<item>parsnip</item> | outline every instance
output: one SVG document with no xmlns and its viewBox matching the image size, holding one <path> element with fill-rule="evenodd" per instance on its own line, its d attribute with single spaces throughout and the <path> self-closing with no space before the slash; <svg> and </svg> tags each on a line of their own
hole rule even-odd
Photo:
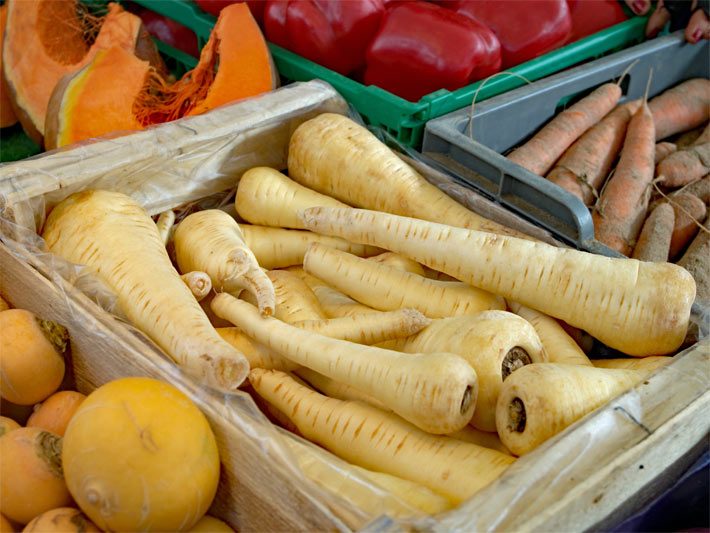
<svg viewBox="0 0 710 533">
<path fill-rule="evenodd" d="M 333 460 L 321 448 L 307 445 L 293 438 L 284 439 L 295 456 L 301 470 L 312 480 L 327 490 L 345 499 L 358 508 L 376 516 L 384 512 L 396 517 L 412 516 L 415 509 L 429 515 L 437 514 L 451 508 L 453 504 L 445 497 L 420 484 L 388 474 L 366 469 L 349 463 L 346 467 L 328 464 Z M 371 483 L 392 493 L 395 499 L 386 494 L 380 494 L 364 486 L 350 476 L 348 470 L 352 471 Z"/>
<path fill-rule="evenodd" d="M 519 316 L 503 311 L 487 311 L 475 315 L 442 319 L 434 321 L 419 333 L 408 338 L 388 342 L 386 346 L 393 349 L 411 353 L 426 353 L 434 351 L 443 351 L 457 354 L 464 358 L 476 371 L 479 387 L 476 409 L 470 423 L 478 429 L 490 432 L 496 430 L 495 407 L 502 384 L 509 375 L 524 365 L 548 361 L 541 342 L 533 326 Z"/>
<path fill-rule="evenodd" d="M 502 298 L 460 282 L 446 282 L 433 280 L 389 266 L 372 262 L 315 242 L 309 247 L 303 262 L 304 270 L 320 279 L 358 301 L 376 309 L 384 311 L 410 307 L 418 310 L 430 318 L 436 318 L 477 313 L 489 309 L 505 309 L 505 303 Z"/>
<path fill-rule="evenodd" d="M 307 188 L 290 179 L 277 170 L 267 167 L 255 167 L 244 173 L 239 181 L 235 201 L 235 208 L 240 217 L 251 224 L 281 228 L 304 229 L 302 221 L 298 218 L 298 212 L 309 207 L 321 206 L 338 207 L 350 207 L 340 201 Z"/>
<path fill-rule="evenodd" d="M 513 230 L 473 213 L 431 184 L 366 129 L 348 118 L 340 115 L 325 113 L 303 123 L 294 132 L 289 143 L 288 168 L 290 177 L 300 184 L 354 206 L 444 223 L 457 226 L 505 234 L 516 234 Z"/>
<path fill-rule="evenodd" d="M 522 455 L 529 452 L 585 415 L 636 384 L 645 374 L 637 371 L 629 370 L 598 368 L 591 366 L 546 363 L 528 365 L 513 373 L 503 384 L 496 408 L 496 424 L 501 441 L 516 455 Z"/>
<path fill-rule="evenodd" d="M 358 390 L 350 386 L 339 382 L 305 367 L 300 367 L 293 372 L 312 386 L 316 390 L 329 397 L 345 401 L 361 401 L 385 411 L 391 411 L 389 408 L 373 397 Z"/>
<path fill-rule="evenodd" d="M 188 287 L 197 301 L 201 301 L 203 299 L 211 292 L 212 288 L 211 280 L 205 272 L 194 271 L 193 272 L 189 272 L 180 276 L 183 281 Z"/>
<path fill-rule="evenodd" d="M 526 320 L 535 328 L 545 350 L 549 362 L 556 363 L 577 364 L 591 366 L 592 364 L 584 352 L 574 340 L 556 320 L 544 314 L 511 301 L 507 303 L 512 311 Z"/>
<path fill-rule="evenodd" d="M 476 429 L 470 425 L 458 431 L 447 435 L 452 438 L 453 438 L 495 450 L 508 455 L 513 455 L 503 444 L 496 432 L 486 432 Z"/>
<path fill-rule="evenodd" d="M 257 393 L 288 416 L 306 438 L 324 447 L 340 457 L 356 465 L 400 477 L 423 485 L 443 495 L 456 504 L 467 499 L 501 475 L 514 459 L 507 455 L 479 446 L 447 437 L 427 434 L 393 414 L 384 412 L 360 402 L 347 402 L 325 397 L 297 384 L 292 378 L 282 372 L 254 369 L 250 375 L 250 382 Z"/>
<path fill-rule="evenodd" d="M 160 214 L 156 222 L 156 225 L 161 239 L 164 245 L 167 245 L 170 239 L 175 220 L 175 214 L 171 209 Z"/>
<path fill-rule="evenodd" d="M 385 252 L 383 253 L 369 257 L 368 261 L 386 265 L 400 270 L 421 276 L 426 277 L 425 269 L 418 263 L 402 255 L 391 252 Z"/>
<path fill-rule="evenodd" d="M 294 266 L 287 269 L 302 278 L 313 291 L 326 315 L 331 318 L 336 318 L 354 315 L 371 314 L 378 314 L 382 312 L 362 304 L 330 286 L 325 282 L 306 272 L 299 266 Z"/>
<path fill-rule="evenodd" d="M 670 363 L 674 357 L 666 356 L 649 356 L 642 358 L 623 358 L 601 359 L 596 359 L 592 360 L 593 365 L 598 368 L 624 369 L 640 371 L 649 374 L 653 372 L 657 369 Z"/>
<path fill-rule="evenodd" d="M 325 314 L 320 305 L 316 296 L 307 284 L 298 276 L 292 272 L 281 270 L 271 270 L 266 273 L 273 285 L 276 299 L 276 307 L 275 318 L 291 324 L 304 321 L 317 320 L 324 318 Z"/>
<path fill-rule="evenodd" d="M 415 309 L 404 308 L 396 311 L 383 312 L 376 314 L 369 313 L 360 315 L 352 315 L 339 318 L 311 320 L 292 323 L 299 328 L 333 338 L 345 340 L 356 343 L 371 345 L 391 339 L 402 338 L 415 334 L 430 324 L 431 320 Z"/>
<path fill-rule="evenodd" d="M 292 371 L 300 366 L 281 356 L 277 353 L 252 339 L 236 327 L 219 327 L 215 329 L 221 338 L 245 356 L 249 363 L 250 368 L 255 368 L 272 369 L 286 371 Z"/>
<path fill-rule="evenodd" d="M 274 312 L 275 304 L 274 289 L 270 280 L 261 269 L 256 258 L 245 241 L 238 224 L 229 214 L 217 209 L 195 212 L 180 222 L 174 232 L 175 255 L 180 271 L 185 272 L 197 270 L 207 273 L 216 291 L 239 292 L 244 289 L 255 295 L 260 312 L 265 315 L 270 315 Z"/>
<path fill-rule="evenodd" d="M 356 209 L 310 208 L 304 214 L 304 220 L 309 228 L 320 233 L 340 236 L 354 242 L 382 246 L 483 289 L 533 308 L 585 330 L 609 346 L 633 356 L 660 355 L 674 352 L 682 343 L 688 327 L 691 306 L 695 296 L 695 281 L 685 269 L 669 263 L 651 263 L 628 259 L 610 258 L 570 249 L 557 248 L 547 244 L 458 228 L 381 213 Z"/>
<path fill-rule="evenodd" d="M 46 221 L 43 237 L 50 251 L 73 263 L 86 265 L 116 292 L 119 306 L 131 322 L 151 338 L 181 367 L 204 381 L 206 385 L 228 392 L 235 391 L 248 374 L 248 364 L 244 356 L 219 337 L 197 302 L 172 265 L 155 224 L 143 209 L 128 196 L 115 192 L 93 190 L 73 194 L 54 208 Z"/>
<path fill-rule="evenodd" d="M 424 354 L 412 357 L 391 351 L 329 338 L 291 326 L 275 319 L 260 317 L 252 305 L 237 299 L 226 293 L 221 293 L 212 300 L 212 308 L 218 316 L 228 319 L 252 338 L 294 362 L 353 387 L 376 398 L 408 421 L 431 433 L 448 433 L 464 427 L 471 418 L 474 411 L 478 386 L 474 370 L 461 357 L 447 353 Z"/>
<path fill-rule="evenodd" d="M 307 231 L 240 224 L 242 233 L 247 244 L 257 258 L 260 266 L 269 270 L 297 265 L 301 265 L 307 249 L 312 242 L 320 242 L 329 246 L 346 251 L 355 255 L 368 257 L 383 252 L 378 248 L 350 243 L 342 239 L 320 235 Z"/>
</svg>

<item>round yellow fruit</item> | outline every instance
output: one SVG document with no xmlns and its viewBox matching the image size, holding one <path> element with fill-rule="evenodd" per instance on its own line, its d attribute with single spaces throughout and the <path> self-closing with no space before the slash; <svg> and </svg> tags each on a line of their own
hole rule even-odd
<svg viewBox="0 0 710 533">
<path fill-rule="evenodd" d="M 75 413 L 65 432 L 62 457 L 66 482 L 70 492 L 83 512 L 101 529 L 115 531 L 175 531 L 189 529 L 205 514 L 215 495 L 219 478 L 219 456 L 215 438 L 205 417 L 190 399 L 172 385 L 149 378 L 124 378 L 107 383 L 90 394 Z"/>
</svg>

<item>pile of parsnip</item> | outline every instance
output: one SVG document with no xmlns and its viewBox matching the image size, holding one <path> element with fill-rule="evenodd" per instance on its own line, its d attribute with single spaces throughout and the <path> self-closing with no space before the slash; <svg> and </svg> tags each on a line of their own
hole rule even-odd
<svg viewBox="0 0 710 533">
<path fill-rule="evenodd" d="M 509 153 L 509 159 L 560 186 L 583 201 L 592 211 L 596 239 L 624 255 L 645 261 L 676 262 L 690 271 L 696 280 L 699 300 L 710 306 L 710 221 L 707 217 L 710 193 L 710 80 L 695 77 L 661 93 L 646 104 L 645 99 L 618 104 L 623 92 L 617 83 L 606 83 L 555 117 L 527 142 Z"/>
<path fill-rule="evenodd" d="M 187 215 L 172 229 L 174 213 L 164 213 L 155 224 L 133 199 L 116 192 L 87 191 L 71 196 L 51 212 L 42 234 L 50 250 L 73 262 L 88 265 L 115 291 L 125 315 L 162 347 L 176 363 L 211 387 L 227 392 L 236 390 L 246 377 L 255 398 L 272 419 L 351 463 L 362 476 L 396 494 L 403 505 L 389 509 L 395 516 L 418 510 L 433 514 L 458 505 L 501 475 L 517 456 L 526 453 L 670 360 L 686 336 L 696 285 L 688 272 L 677 265 L 608 258 L 537 242 L 467 210 L 424 179 L 361 126 L 343 116 L 325 113 L 298 126 L 290 141 L 287 176 L 269 168 L 253 168 L 240 177 L 233 211 L 208 209 Z M 332 489 L 343 485 L 335 472 L 322 470 L 321 451 L 289 439 L 301 467 L 313 480 Z M 583 331 L 632 357 L 617 360 L 591 361 L 571 336 Z M 366 510 L 380 503 L 337 491 Z M 174 246 L 174 265 L 164 245 Z"/>
</svg>

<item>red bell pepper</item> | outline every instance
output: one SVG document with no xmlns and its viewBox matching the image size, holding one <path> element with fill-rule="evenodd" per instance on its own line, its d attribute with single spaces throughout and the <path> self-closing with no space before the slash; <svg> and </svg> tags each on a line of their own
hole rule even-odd
<svg viewBox="0 0 710 533">
<path fill-rule="evenodd" d="M 164 16 L 158 14 L 148 9 L 141 9 L 138 14 L 148 32 L 155 37 L 171 46 L 195 57 L 199 57 L 199 52 L 197 38 L 194 32 L 185 26 L 174 21 Z"/>
<path fill-rule="evenodd" d="M 572 20 L 572 33 L 568 42 L 573 42 L 616 24 L 626 21 L 628 18 L 618 0 L 567 0 Z"/>
<path fill-rule="evenodd" d="M 492 31 L 478 22 L 431 3 L 414 1 L 401 4 L 389 9 L 377 34 L 368 49 L 364 80 L 366 84 L 373 84 L 411 101 L 417 101 L 424 95 L 440 89 L 454 90 L 473 82 L 491 75 L 499 70 L 501 62 L 500 44 Z"/>
<path fill-rule="evenodd" d="M 219 16 L 221 10 L 228 5 L 235 3 L 241 3 L 245 0 L 194 0 L 202 10 L 215 16 Z M 263 17 L 266 0 L 246 0 L 249 7 L 252 15 L 260 26 L 263 24 Z"/>
<path fill-rule="evenodd" d="M 471 17 L 492 29 L 500 41 L 502 49 L 502 65 L 504 69 L 517 65 L 557 48 L 567 42 L 571 34 L 572 22 L 566 0 L 477 0 L 473 1 L 461 0 L 460 1 L 447 3 L 447 7 L 451 7 L 457 13 Z"/>
<path fill-rule="evenodd" d="M 379 25 L 385 9 L 383 0 L 348 0 L 344 1 L 322 0 L 269 0 L 266 5 L 264 16 L 265 33 L 268 40 L 326 67 L 343 74 L 348 74 L 363 66 L 365 60 L 365 52 Z"/>
</svg>

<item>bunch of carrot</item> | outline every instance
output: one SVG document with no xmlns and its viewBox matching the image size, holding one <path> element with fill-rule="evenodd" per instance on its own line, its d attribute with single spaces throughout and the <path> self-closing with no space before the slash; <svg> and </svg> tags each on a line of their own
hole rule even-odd
<svg viewBox="0 0 710 533">
<path fill-rule="evenodd" d="M 128 196 L 97 191 L 75 194 L 51 214 L 44 234 L 51 251 L 91 266 L 118 294 L 124 313 L 165 348 L 178 365 L 227 393 L 240 385 L 245 360 L 249 368 L 247 389 L 270 419 L 352 464 L 356 475 L 394 496 L 385 509 L 395 515 L 439 512 L 453 507 L 494 482 L 515 460 L 670 360 L 684 340 L 695 291 L 694 281 L 682 267 L 597 256 L 543 244 L 472 212 L 436 188 L 365 129 L 344 116 L 325 113 L 303 123 L 294 132 L 289 146 L 288 175 L 259 166 L 240 177 L 234 204 L 225 209 L 199 211 L 182 218 L 166 212 L 155 224 Z M 350 483 L 342 469 L 327 469 L 316 448 L 294 444 L 291 450 L 307 477 L 367 511 L 381 512 L 384 500 Z M 632 357 L 596 364 L 569 334 L 581 335 L 581 329 Z M 141 238 L 151 243 L 140 254 L 140 268 L 133 268 Z M 171 315 L 179 293 L 182 328 Z M 79 217 L 95 221 L 88 232 L 78 225 Z M 220 371 L 231 361 L 237 366 L 233 372 Z M 175 251 L 171 259 L 162 247 L 166 244 Z"/>
<path fill-rule="evenodd" d="M 710 196 L 710 127 L 707 123 L 710 112 L 710 80 L 692 79 L 671 88 L 648 102 L 638 100 L 620 104 L 621 91 L 616 83 L 605 84 L 556 117 L 524 144 L 508 155 L 512 161 L 548 179 L 582 200 L 592 211 L 596 239 L 624 255 L 644 261 L 676 262 L 689 270 L 696 280 L 699 300 L 710 304 L 710 268 L 706 259 L 710 253 L 710 234 L 706 220 Z"/>
</svg>

